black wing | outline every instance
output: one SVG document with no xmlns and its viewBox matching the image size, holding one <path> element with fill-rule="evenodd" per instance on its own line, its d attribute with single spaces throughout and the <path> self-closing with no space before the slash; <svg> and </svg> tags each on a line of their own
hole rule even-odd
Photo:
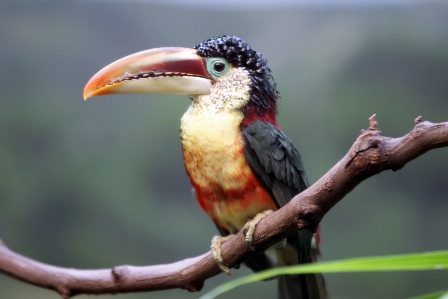
<svg viewBox="0 0 448 299">
<path fill-rule="evenodd" d="M 249 165 L 259 180 L 269 192 L 279 208 L 285 205 L 296 195 L 306 189 L 309 185 L 300 155 L 286 136 L 277 128 L 273 124 L 257 121 L 242 129 L 245 145 L 244 154 Z M 328 298 L 325 281 L 321 274 L 308 274 L 306 275 L 284 275 L 279 277 L 279 298 L 298 298 L 317 299 Z M 287 237 L 287 242 L 295 249 L 299 263 L 311 262 L 317 259 L 318 247 L 311 249 L 313 233 L 307 230 L 301 230 Z M 268 268 L 264 262 L 251 257 L 246 263 L 250 268 L 256 271 Z M 282 250 L 276 254 L 278 258 L 290 256 L 289 250 Z"/>
<path fill-rule="evenodd" d="M 261 121 L 257 121 L 242 129 L 244 141 L 246 145 L 244 152 L 248 163 L 258 178 L 267 188 L 272 194 L 278 206 L 281 207 L 290 201 L 292 197 L 309 187 L 302 160 L 300 155 L 291 142 L 281 131 L 272 124 Z"/>
<path fill-rule="evenodd" d="M 269 192 L 279 208 L 283 207 L 296 195 L 306 189 L 309 185 L 300 155 L 291 142 L 281 131 L 272 124 L 261 121 L 257 121 L 242 129 L 245 145 L 244 154 L 249 165 L 257 177 Z M 294 244 L 297 250 L 298 258 L 300 263 L 309 261 L 311 246 L 312 233 L 306 230 L 302 230 L 288 238 L 288 243 Z"/>
</svg>

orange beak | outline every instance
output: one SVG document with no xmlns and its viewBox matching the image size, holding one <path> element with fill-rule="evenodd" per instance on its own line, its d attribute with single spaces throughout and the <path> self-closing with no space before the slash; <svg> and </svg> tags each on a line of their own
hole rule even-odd
<svg viewBox="0 0 448 299">
<path fill-rule="evenodd" d="M 84 90 L 84 99 L 97 96 L 115 94 L 140 93 L 193 95 L 206 94 L 210 94 L 211 82 L 210 75 L 206 72 L 204 59 L 196 54 L 196 50 L 187 48 L 168 47 L 152 49 L 140 52 L 127 56 L 112 63 L 101 70 L 90 79 Z"/>
</svg>

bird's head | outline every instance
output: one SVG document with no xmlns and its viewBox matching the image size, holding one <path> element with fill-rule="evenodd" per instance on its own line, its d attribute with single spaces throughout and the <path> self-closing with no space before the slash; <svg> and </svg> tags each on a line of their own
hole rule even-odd
<svg viewBox="0 0 448 299">
<path fill-rule="evenodd" d="M 275 123 L 277 108 L 278 93 L 271 72 L 261 54 L 256 52 L 244 41 L 234 36 L 221 36 L 204 41 L 192 49 L 175 47 L 151 49 L 133 54 L 116 61 L 105 67 L 92 77 L 85 87 L 84 94 L 85 99 L 96 96 L 113 94 L 136 93 L 181 94 L 189 95 L 193 100 L 193 105 L 197 105 L 202 109 L 217 111 L 224 109 L 234 109 L 242 111 L 245 117 L 243 121 L 247 124 L 259 119 Z"/>
</svg>

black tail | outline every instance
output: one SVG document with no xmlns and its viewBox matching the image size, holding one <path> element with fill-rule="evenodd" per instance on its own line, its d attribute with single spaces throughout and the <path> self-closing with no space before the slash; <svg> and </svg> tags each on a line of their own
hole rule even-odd
<svg viewBox="0 0 448 299">
<path fill-rule="evenodd" d="M 294 275 L 283 275 L 278 278 L 278 299 L 324 299 L 329 298 L 324 278 L 321 274 L 317 273 L 318 274 Z M 287 246 L 284 250 L 279 250 L 277 254 L 278 261 L 280 265 L 290 265 L 316 262 L 319 255 L 319 251 L 318 244 L 313 240 L 312 242 L 313 234 L 306 230 L 302 230 L 297 233 L 287 238 Z"/>
<path fill-rule="evenodd" d="M 321 274 L 308 274 L 304 275 L 283 275 L 278 278 L 278 299 L 323 299 L 328 298 L 328 294 L 326 288 L 325 282 Z"/>
<path fill-rule="evenodd" d="M 283 275 L 278 277 L 278 299 L 324 299 L 329 298 L 324 278 L 321 274 L 294 275 Z M 287 243 L 285 248 L 279 250 L 275 250 L 278 265 L 282 266 L 316 262 L 319 255 L 319 249 L 317 244 L 310 245 L 313 234 L 305 230 L 301 230 L 296 234 L 292 235 L 287 238 Z M 244 262 L 252 271 L 257 272 L 275 267 L 275 265 L 267 255 L 263 253 L 251 257 Z"/>
<path fill-rule="evenodd" d="M 278 299 L 323 299 L 328 298 L 328 295 L 324 278 L 321 274 L 309 274 L 305 275 L 283 275 L 278 277 Z M 274 265 L 270 259 L 264 254 L 260 254 L 252 257 L 245 261 L 245 263 L 252 271 L 257 272 L 272 268 Z"/>
</svg>

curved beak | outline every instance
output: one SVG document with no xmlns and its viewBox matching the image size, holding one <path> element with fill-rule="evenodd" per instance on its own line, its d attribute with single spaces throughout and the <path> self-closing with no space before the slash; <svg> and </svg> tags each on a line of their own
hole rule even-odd
<svg viewBox="0 0 448 299">
<path fill-rule="evenodd" d="M 96 96 L 115 94 L 138 93 L 149 93 L 190 95 L 209 94 L 211 86 L 211 79 L 205 68 L 205 64 L 204 59 L 196 54 L 196 50 L 188 48 L 169 47 L 152 49 L 140 52 L 127 56 L 112 63 L 105 67 L 92 77 L 87 84 L 84 90 L 84 99 Z"/>
</svg>

